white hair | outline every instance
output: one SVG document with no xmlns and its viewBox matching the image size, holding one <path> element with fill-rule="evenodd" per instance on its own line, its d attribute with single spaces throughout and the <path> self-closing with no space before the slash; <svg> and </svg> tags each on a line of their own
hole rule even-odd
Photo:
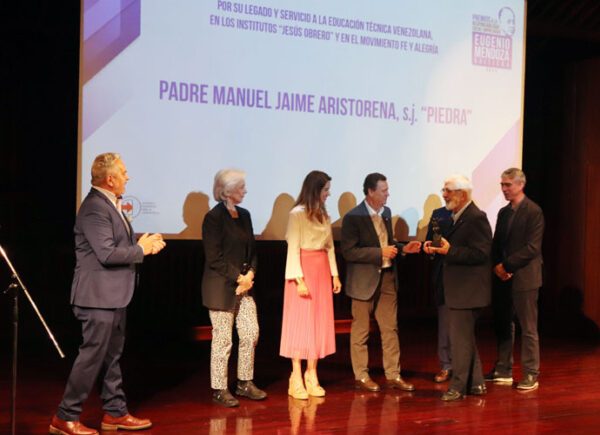
<svg viewBox="0 0 600 435">
<path fill-rule="evenodd" d="M 111 152 L 107 152 L 96 156 L 92 165 L 91 172 L 91 184 L 94 186 L 100 186 L 104 182 L 108 175 L 114 174 L 117 163 L 121 158 L 118 153 Z"/>
<path fill-rule="evenodd" d="M 232 190 L 240 186 L 245 180 L 246 172 L 236 169 L 223 169 L 218 171 L 214 178 L 213 192 L 213 196 L 216 201 L 225 201 Z"/>
<path fill-rule="evenodd" d="M 444 184 L 447 187 L 452 190 L 458 190 L 465 191 L 469 200 L 471 200 L 471 198 L 473 187 L 472 183 L 469 178 L 463 175 L 458 174 L 454 174 L 445 179 Z"/>
</svg>

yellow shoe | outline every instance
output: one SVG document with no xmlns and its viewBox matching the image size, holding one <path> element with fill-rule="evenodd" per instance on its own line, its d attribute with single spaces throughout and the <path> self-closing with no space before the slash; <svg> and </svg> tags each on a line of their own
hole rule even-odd
<svg viewBox="0 0 600 435">
<path fill-rule="evenodd" d="M 321 397 L 325 396 L 325 390 L 319 385 L 318 380 L 315 374 L 310 374 L 307 372 L 305 372 L 304 377 L 307 392 L 311 396 L 317 397 Z"/>
<path fill-rule="evenodd" d="M 301 377 L 291 375 L 289 379 L 288 395 L 295 399 L 306 400 L 308 399 L 308 394 L 305 388 Z"/>
</svg>

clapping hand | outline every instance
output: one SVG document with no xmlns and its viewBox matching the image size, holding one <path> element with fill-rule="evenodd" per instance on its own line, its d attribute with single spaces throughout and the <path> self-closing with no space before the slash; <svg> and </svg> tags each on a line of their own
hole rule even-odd
<svg viewBox="0 0 600 435">
<path fill-rule="evenodd" d="M 151 235 L 148 233 L 144 233 L 139 239 L 137 243 L 143 250 L 144 255 L 151 255 L 156 254 L 162 250 L 166 245 L 161 234 L 157 233 Z"/>
<path fill-rule="evenodd" d="M 151 254 L 156 254 L 162 250 L 166 245 L 166 243 L 163 238 L 161 234 L 157 233 L 156 233 L 151 236 L 153 239 L 152 250 Z"/>
</svg>

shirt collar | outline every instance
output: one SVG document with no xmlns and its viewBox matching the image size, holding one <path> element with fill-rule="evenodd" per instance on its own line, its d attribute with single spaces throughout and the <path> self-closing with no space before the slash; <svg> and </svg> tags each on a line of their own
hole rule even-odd
<svg viewBox="0 0 600 435">
<path fill-rule="evenodd" d="M 96 186 L 91 187 L 95 189 L 107 197 L 110 201 L 116 208 L 117 205 L 117 196 L 113 193 L 110 191 L 100 187 Z"/>
<path fill-rule="evenodd" d="M 456 223 L 465 210 L 472 202 L 472 200 L 470 200 L 460 210 L 452 216 L 454 221 L 454 223 Z"/>
<path fill-rule="evenodd" d="M 379 211 L 375 211 L 369 204 L 366 200 L 364 202 L 366 206 L 368 212 L 370 216 L 377 215 L 382 216 L 384 209 L 384 207 L 382 206 Z"/>
</svg>

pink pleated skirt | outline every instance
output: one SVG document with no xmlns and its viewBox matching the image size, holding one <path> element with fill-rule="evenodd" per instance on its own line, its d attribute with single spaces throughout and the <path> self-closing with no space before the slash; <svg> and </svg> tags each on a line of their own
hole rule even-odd
<svg viewBox="0 0 600 435">
<path fill-rule="evenodd" d="M 297 292 L 297 283 L 293 280 L 286 280 L 284 291 L 284 299 L 280 355 L 288 358 L 307 359 L 319 359 L 331 354 L 335 353 L 335 338 L 333 304 L 332 280 L 327 252 L 323 250 L 301 250 L 301 264 L 305 282 L 310 294 L 306 297 L 299 296 Z"/>
</svg>

